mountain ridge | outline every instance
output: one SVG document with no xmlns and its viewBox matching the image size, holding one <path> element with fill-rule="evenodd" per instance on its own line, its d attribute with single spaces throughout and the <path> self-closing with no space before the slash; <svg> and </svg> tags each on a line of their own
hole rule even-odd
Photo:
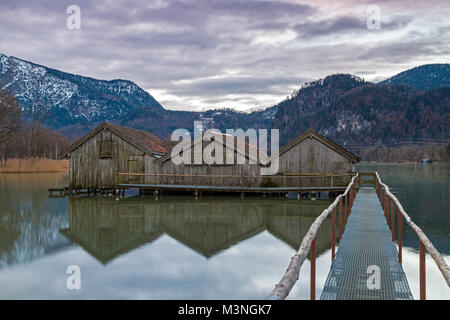
<svg viewBox="0 0 450 320">
<path fill-rule="evenodd" d="M 404 71 L 397 74 L 392 77 L 378 83 L 379 84 L 399 84 L 408 85 L 419 90 L 426 90 L 450 86 L 450 64 L 439 63 L 441 64 L 427 64 L 415 67 Z"/>
<path fill-rule="evenodd" d="M 304 84 L 281 102 L 271 107 L 251 112 L 241 112 L 230 109 L 212 109 L 201 112 L 191 111 L 178 111 L 166 109 L 147 92 L 131 81 L 122 79 L 102 80 L 72 74 L 43 66 L 21 59 L 0 54 L 0 85 L 11 91 L 23 108 L 26 117 L 42 111 L 51 115 L 43 121 L 48 127 L 61 132 L 73 140 L 105 121 L 154 132 L 164 138 L 177 128 L 192 130 L 193 121 L 202 120 L 206 128 L 213 127 L 223 131 L 228 128 L 256 129 L 275 128 L 280 129 L 281 146 L 311 127 L 342 145 L 387 143 L 418 136 L 426 138 L 450 138 L 450 88 L 438 88 L 436 79 L 444 79 L 441 85 L 446 85 L 450 70 L 445 67 L 436 67 L 444 73 L 436 76 L 435 68 L 428 65 L 417 73 L 415 68 L 406 71 L 408 76 L 393 77 L 380 83 L 372 83 L 351 74 L 335 74 Z M 436 88 L 424 90 L 399 82 L 409 80 L 414 74 L 426 79 L 433 77 Z M 432 76 L 425 75 L 425 70 L 431 70 Z M 420 78 L 417 83 L 424 82 Z"/>
<path fill-rule="evenodd" d="M 106 118 L 117 121 L 134 107 L 143 106 L 162 109 L 161 105 L 147 92 L 129 80 L 116 79 L 112 80 L 100 80 L 73 74 L 46 67 L 15 57 L 0 54 L 0 85 L 11 92 L 17 99 L 26 115 L 31 116 L 37 112 L 51 113 L 51 120 L 46 123 L 55 130 L 67 125 L 72 125 L 78 122 L 84 122 L 83 117 L 89 122 L 101 121 Z"/>
</svg>

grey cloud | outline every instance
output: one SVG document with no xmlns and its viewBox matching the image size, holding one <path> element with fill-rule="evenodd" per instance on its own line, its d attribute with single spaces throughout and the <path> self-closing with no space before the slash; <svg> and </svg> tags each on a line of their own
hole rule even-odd
<svg viewBox="0 0 450 320">
<path fill-rule="evenodd" d="M 284 92 L 282 88 L 284 88 L 297 82 L 298 86 L 310 79 L 292 76 L 265 77 L 245 76 L 247 77 L 228 77 L 217 79 L 203 79 L 191 82 L 192 83 L 182 83 L 178 85 L 174 85 L 175 91 L 180 94 L 184 94 L 189 93 L 197 95 L 201 94 L 209 96 L 217 96 L 229 94 L 281 94 Z"/>
<path fill-rule="evenodd" d="M 447 36 L 447 39 L 417 39 L 411 40 L 408 38 L 402 40 L 394 43 L 382 43 L 376 46 L 372 46 L 367 48 L 363 48 L 356 56 L 357 59 L 376 62 L 378 61 L 382 62 L 387 60 L 393 63 L 405 63 L 421 57 L 426 57 L 428 56 L 433 57 L 433 61 L 441 56 L 445 57 L 450 55 L 450 48 L 444 44 L 450 40 Z"/>
<path fill-rule="evenodd" d="M 368 32 L 367 24 L 365 18 L 361 18 L 349 16 L 343 16 L 331 20 L 311 21 L 298 24 L 293 27 L 298 33 L 300 38 L 304 38 L 309 39 L 320 36 L 343 34 L 355 32 Z M 405 27 L 413 19 L 405 16 L 398 16 L 389 21 L 381 24 L 381 31 L 389 31 Z"/>
<path fill-rule="evenodd" d="M 198 100 L 205 105 L 223 106 L 221 101 L 234 102 L 251 107 L 270 104 L 282 99 L 303 82 L 323 77 L 331 73 L 361 70 L 371 79 L 392 71 L 393 66 L 415 66 L 418 59 L 434 61 L 436 57 L 449 57 L 448 39 L 450 31 L 444 9 L 439 13 L 410 5 L 403 11 L 396 10 L 402 2 L 393 0 L 392 14 L 385 14 L 386 22 L 377 34 L 381 37 L 371 42 L 364 17 L 355 13 L 356 6 L 372 2 L 365 0 L 354 0 L 343 6 L 339 17 L 330 14 L 330 5 L 336 2 L 322 0 L 301 4 L 287 1 L 225 0 L 94 1 L 4 0 L 0 2 L 0 52 L 65 71 L 103 79 L 123 78 L 131 80 L 144 88 L 168 94 L 157 98 L 167 107 L 180 106 L 187 108 L 196 107 Z M 75 3 L 82 8 L 82 28 L 79 32 L 65 29 L 66 7 Z M 257 36 L 276 37 L 292 29 L 297 35 L 297 39 L 275 44 L 252 42 Z M 424 18 L 431 23 L 421 28 L 414 25 L 415 20 Z M 407 26 L 409 34 L 400 39 L 397 33 Z M 339 42 L 329 42 L 325 36 L 339 35 Z M 390 3 L 383 3 L 383 8 L 390 8 Z M 230 70 L 236 73 L 228 77 Z"/>
</svg>

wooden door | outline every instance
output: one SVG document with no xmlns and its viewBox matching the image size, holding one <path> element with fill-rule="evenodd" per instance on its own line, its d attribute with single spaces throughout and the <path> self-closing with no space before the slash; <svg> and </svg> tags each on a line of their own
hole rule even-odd
<svg viewBox="0 0 450 320">
<path fill-rule="evenodd" d="M 129 155 L 127 165 L 129 174 L 130 173 L 134 173 L 141 174 L 145 173 L 145 165 L 144 156 L 130 156 Z M 144 176 L 141 176 L 129 175 L 128 182 L 134 184 L 143 183 L 144 179 Z"/>
</svg>

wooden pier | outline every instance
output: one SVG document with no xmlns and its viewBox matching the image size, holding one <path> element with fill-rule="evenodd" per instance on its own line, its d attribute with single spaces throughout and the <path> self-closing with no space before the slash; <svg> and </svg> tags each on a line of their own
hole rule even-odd
<svg viewBox="0 0 450 320">
<path fill-rule="evenodd" d="M 284 194 L 297 193 L 297 198 L 309 194 L 313 200 L 319 192 L 329 192 L 336 195 L 345 191 L 348 182 L 356 174 L 339 174 L 323 173 L 321 174 L 303 173 L 267 176 L 225 175 L 201 175 L 179 174 L 147 174 L 127 172 L 118 172 L 115 181 L 122 181 L 124 176 L 128 182 L 109 185 L 103 185 L 93 188 L 72 188 L 68 187 L 48 189 L 50 196 L 62 196 L 76 194 L 94 194 L 115 194 L 120 197 L 124 194 L 125 190 L 131 189 L 152 192 L 158 196 L 162 191 L 167 192 L 192 192 L 197 198 L 202 192 L 215 193 L 240 193 L 242 197 L 245 193 L 274 194 Z M 141 180 L 137 182 L 129 182 L 134 180 Z"/>
</svg>

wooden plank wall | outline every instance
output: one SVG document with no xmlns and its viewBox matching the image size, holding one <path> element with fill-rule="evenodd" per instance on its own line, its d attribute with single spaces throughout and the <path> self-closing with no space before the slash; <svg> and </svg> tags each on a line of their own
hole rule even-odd
<svg viewBox="0 0 450 320">
<path fill-rule="evenodd" d="M 348 174 L 352 172 L 353 165 L 351 161 L 312 137 L 304 140 L 287 151 L 280 156 L 279 171 L 281 174 L 286 173 L 321 173 L 344 174 Z M 330 185 L 330 178 L 322 178 L 322 181 L 311 178 L 311 180 L 307 179 L 302 179 L 303 185 L 308 185 L 314 183 L 318 183 L 318 186 Z M 350 177 L 333 177 L 333 185 L 345 185 L 350 181 Z"/>
<path fill-rule="evenodd" d="M 108 186 L 116 184 L 117 182 L 124 183 L 128 183 L 130 178 L 126 176 L 117 177 L 117 172 L 128 172 L 129 168 L 129 160 L 133 161 L 133 171 L 137 168 L 144 174 L 146 166 L 150 169 L 152 161 L 147 159 L 143 152 L 108 130 L 102 130 L 73 151 L 70 156 L 70 160 L 69 187 L 75 189 L 84 189 L 86 188 L 95 189 L 101 186 Z M 101 158 L 99 152 L 99 145 L 100 141 L 113 141 L 112 146 L 113 152 L 111 158 Z"/>
</svg>

